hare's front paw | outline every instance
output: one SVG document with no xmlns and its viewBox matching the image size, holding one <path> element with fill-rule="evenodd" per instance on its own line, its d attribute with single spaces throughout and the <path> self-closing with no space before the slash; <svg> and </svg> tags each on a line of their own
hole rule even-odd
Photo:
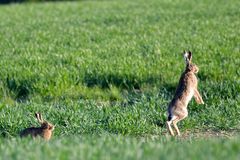
<svg viewBox="0 0 240 160">
<path fill-rule="evenodd" d="M 202 103 L 201 99 L 197 98 L 195 98 L 196 103 L 198 104 L 202 104 Z"/>
</svg>

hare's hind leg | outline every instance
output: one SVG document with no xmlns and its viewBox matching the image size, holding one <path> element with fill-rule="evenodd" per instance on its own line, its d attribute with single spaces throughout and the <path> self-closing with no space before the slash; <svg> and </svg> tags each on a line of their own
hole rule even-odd
<svg viewBox="0 0 240 160">
<path fill-rule="evenodd" d="M 179 118 L 176 118 L 173 122 L 173 126 L 175 130 L 176 131 L 178 136 L 180 136 L 180 132 L 177 126 L 177 122 L 179 122 Z"/>
<path fill-rule="evenodd" d="M 168 120 L 166 123 L 167 128 L 170 134 L 170 135 L 174 136 L 174 133 L 171 127 L 172 122 L 177 118 L 174 116 L 170 116 L 169 115 Z"/>
<path fill-rule="evenodd" d="M 174 133 L 171 127 L 171 125 L 172 121 L 167 121 L 166 124 L 168 132 L 169 130 L 170 135 L 174 136 Z"/>
<path fill-rule="evenodd" d="M 177 123 L 187 117 L 187 114 L 181 117 L 177 117 L 176 119 L 174 119 L 172 123 L 173 123 L 173 126 L 175 130 L 176 131 L 178 136 L 180 136 L 181 135 L 177 125 Z"/>
</svg>

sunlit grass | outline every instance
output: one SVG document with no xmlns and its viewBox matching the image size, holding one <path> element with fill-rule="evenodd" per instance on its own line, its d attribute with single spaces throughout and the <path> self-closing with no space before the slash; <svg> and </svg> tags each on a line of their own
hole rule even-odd
<svg viewBox="0 0 240 160">
<path fill-rule="evenodd" d="M 207 143 L 202 139 L 189 139 L 185 140 L 177 139 L 170 139 L 165 137 L 161 138 L 147 137 L 125 137 L 113 135 L 101 135 L 101 137 L 95 136 L 77 135 L 74 137 L 66 137 L 59 139 L 54 139 L 49 142 L 44 142 L 37 139 L 33 141 L 28 139 L 7 139 L 9 140 L 0 139 L 0 154 L 3 159 L 14 159 L 19 160 L 23 158 L 32 160 L 45 159 L 100 159 L 108 160 L 113 159 L 119 160 L 126 159 L 192 159 L 207 159 L 211 160 L 218 159 L 239 159 L 239 151 L 240 147 L 238 142 L 240 138 L 228 139 L 224 138 L 216 139 L 217 138 L 209 139 Z"/>
<path fill-rule="evenodd" d="M 221 0 L 187 1 L 149 0 L 151 1 L 94 1 L 15 4 L 0 6 L 0 137 L 0 154 L 3 159 L 20 159 L 24 156 L 28 159 L 152 159 L 206 159 L 237 159 L 239 148 L 238 138 L 234 139 L 195 139 L 190 136 L 185 139 L 167 139 L 165 126 L 167 106 L 173 95 L 180 75 L 184 68 L 184 62 L 180 53 L 187 48 L 193 52 L 193 62 L 199 66 L 199 88 L 206 105 L 198 105 L 192 100 L 189 105 L 189 117 L 179 123 L 179 127 L 184 136 L 187 132 L 194 134 L 196 130 L 200 132 L 210 131 L 219 132 L 233 132 L 238 135 L 240 123 L 240 78 L 240 71 L 238 65 L 240 61 L 239 1 L 235 0 L 225 1 Z M 19 139 L 18 135 L 22 128 L 39 125 L 34 117 L 34 112 L 41 112 L 44 118 L 56 125 L 53 138 L 50 142 L 42 142 L 41 140 Z"/>
</svg>

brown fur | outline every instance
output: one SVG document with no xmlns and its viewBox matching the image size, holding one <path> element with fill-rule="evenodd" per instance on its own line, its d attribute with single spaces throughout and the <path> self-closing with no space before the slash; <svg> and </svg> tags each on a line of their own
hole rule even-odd
<svg viewBox="0 0 240 160">
<path fill-rule="evenodd" d="M 171 123 L 173 126 L 178 135 L 180 135 L 180 132 L 177 126 L 177 123 L 182 120 L 188 116 L 187 106 L 192 97 L 194 96 L 195 100 L 198 104 L 204 104 L 204 103 L 201 96 L 198 91 L 197 86 L 198 86 L 198 82 L 197 78 L 195 74 L 197 73 L 199 69 L 196 65 L 191 63 L 192 55 L 192 54 L 189 50 L 188 52 L 184 51 L 184 57 L 186 61 L 186 67 L 180 78 L 179 83 L 174 96 L 168 107 L 168 121 L 166 122 L 167 128 L 169 132 L 174 137 L 174 133 L 171 127 Z"/>
<path fill-rule="evenodd" d="M 42 137 L 43 139 L 48 140 L 50 139 L 52 135 L 52 131 L 54 130 L 54 126 L 50 123 L 46 121 L 43 120 L 41 116 L 41 114 L 37 113 L 35 113 L 35 115 L 37 119 L 41 125 L 40 127 L 35 127 L 27 128 L 22 131 L 21 131 L 20 135 L 21 137 L 32 136 L 30 137 L 34 138 L 38 136 Z"/>
</svg>

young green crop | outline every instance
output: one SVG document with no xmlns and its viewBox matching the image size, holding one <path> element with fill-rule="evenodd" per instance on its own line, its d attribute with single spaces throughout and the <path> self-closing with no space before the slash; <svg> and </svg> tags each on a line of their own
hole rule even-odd
<svg viewBox="0 0 240 160">
<path fill-rule="evenodd" d="M 209 130 L 218 133 L 229 133 L 239 134 L 240 118 L 240 75 L 239 68 L 240 60 L 239 51 L 240 31 L 239 10 L 240 0 L 215 0 L 193 1 L 183 0 L 179 1 L 157 0 L 141 1 L 97 1 L 29 3 L 5 5 L 0 7 L 0 145 L 0 154 L 3 159 L 20 159 L 25 152 L 34 149 L 36 154 L 28 152 L 25 159 L 47 159 L 46 155 L 60 159 L 67 159 L 71 156 L 76 160 L 78 152 L 82 159 L 138 159 L 167 159 L 185 158 L 194 159 L 237 159 L 239 148 L 238 141 L 225 139 L 211 140 L 179 140 L 167 140 L 165 134 L 166 108 L 173 95 L 181 73 L 184 69 L 184 61 L 181 54 L 184 49 L 193 51 L 193 62 L 199 66 L 199 88 L 206 105 L 198 105 L 192 101 L 189 105 L 189 117 L 179 124 L 184 136 L 198 131 L 206 135 Z M 53 140 L 48 143 L 18 138 L 19 132 L 26 127 L 39 125 L 34 116 L 34 112 L 41 112 L 44 118 L 57 126 L 54 132 Z M 158 137 L 151 140 L 147 137 Z M 173 146 L 176 153 L 171 151 Z M 79 151 L 74 153 L 72 149 Z"/>
<path fill-rule="evenodd" d="M 0 16 L 1 24 L 0 51 L 1 59 L 0 66 L 1 88 L 2 92 L 0 98 L 7 103 L 10 99 L 21 100 L 31 99 L 38 96 L 45 100 L 68 98 L 82 99 L 122 100 L 121 92 L 125 89 L 129 90 L 138 89 L 144 91 L 149 88 L 158 87 L 166 88 L 168 92 L 172 92 L 184 67 L 183 60 L 180 53 L 185 49 L 190 49 L 193 53 L 193 61 L 200 66 L 200 88 L 207 90 L 206 97 L 215 94 L 216 89 L 207 88 L 211 85 L 222 88 L 221 97 L 235 97 L 239 90 L 239 73 L 237 65 L 240 61 L 239 54 L 238 6 L 239 2 L 235 0 L 227 1 L 205 1 L 200 2 L 188 1 L 181 1 L 173 2 L 152 0 L 147 3 L 143 1 L 115 1 L 56 3 L 28 4 L 1 6 Z M 111 92 L 111 86 L 115 87 L 117 95 Z"/>
<path fill-rule="evenodd" d="M 239 159 L 239 151 L 240 147 L 238 142 L 240 138 L 230 139 L 210 139 L 207 141 L 202 139 L 198 140 L 189 138 L 185 140 L 178 139 L 174 139 L 150 137 L 125 137 L 113 135 L 90 136 L 82 135 L 84 136 L 64 137 L 60 139 L 54 139 L 49 142 L 44 142 L 37 139 L 33 141 L 29 139 L 13 139 L 9 140 L 0 139 L 0 154 L 3 159 L 12 159 L 19 160 L 23 158 L 27 160 L 29 159 L 33 160 L 46 159 L 59 159 L 63 160 L 72 159 L 89 159 L 108 160 L 112 159 L 116 160 L 131 159 L 181 159 L 207 159 L 211 160 L 226 159 Z"/>
</svg>

